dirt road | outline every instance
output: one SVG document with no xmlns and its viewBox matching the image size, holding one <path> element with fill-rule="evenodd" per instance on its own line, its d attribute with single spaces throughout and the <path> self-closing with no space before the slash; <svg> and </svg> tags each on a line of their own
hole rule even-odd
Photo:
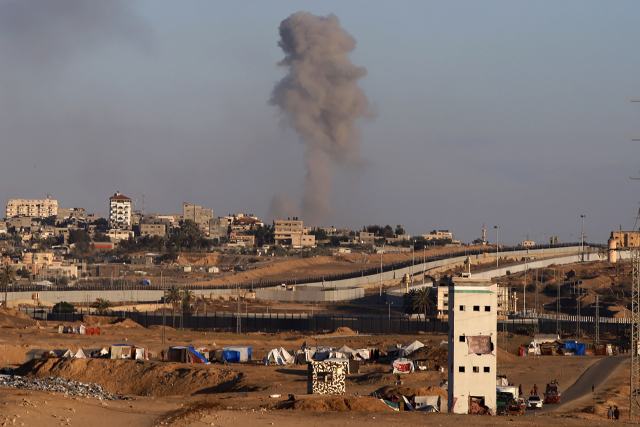
<svg viewBox="0 0 640 427">
<path fill-rule="evenodd" d="M 593 397 L 592 386 L 595 386 L 596 392 L 600 391 L 606 384 L 609 379 L 620 366 L 630 360 L 629 356 L 616 356 L 612 357 L 604 357 L 595 363 L 581 375 L 575 383 L 562 393 L 560 405 L 550 404 L 544 404 L 542 410 L 538 411 L 526 411 L 529 415 L 537 413 L 561 412 L 567 412 L 571 410 L 584 400 Z"/>
</svg>

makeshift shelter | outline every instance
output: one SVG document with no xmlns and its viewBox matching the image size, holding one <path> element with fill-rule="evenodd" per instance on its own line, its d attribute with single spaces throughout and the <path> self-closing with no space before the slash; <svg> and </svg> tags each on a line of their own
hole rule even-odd
<svg viewBox="0 0 640 427">
<path fill-rule="evenodd" d="M 48 350 L 40 349 L 33 349 L 28 351 L 25 355 L 25 363 L 35 359 L 42 359 L 44 354 L 45 354 L 49 351 Z"/>
<path fill-rule="evenodd" d="M 168 360 L 173 362 L 190 363 L 197 363 L 208 364 L 209 362 L 204 356 L 196 351 L 193 347 L 181 346 L 175 346 L 173 347 L 169 347 L 168 356 Z"/>
<path fill-rule="evenodd" d="M 148 349 L 140 347 L 134 345 L 122 344 L 112 345 L 110 349 L 110 359 L 124 359 L 145 360 L 149 360 Z"/>
<path fill-rule="evenodd" d="M 585 356 L 586 346 L 584 343 L 579 343 L 575 341 L 565 341 L 561 347 L 565 355 L 572 354 L 579 356 Z"/>
<path fill-rule="evenodd" d="M 425 345 L 418 341 L 415 341 L 405 346 L 404 346 L 398 350 L 398 357 L 403 358 L 401 357 L 405 357 L 420 348 L 425 347 L 423 346 Z"/>
<path fill-rule="evenodd" d="M 79 349 L 77 353 L 76 351 L 75 358 L 97 358 L 102 357 L 109 354 L 109 351 L 104 348 L 94 348 L 92 349 Z"/>
<path fill-rule="evenodd" d="M 69 349 L 53 349 L 55 350 L 50 350 L 47 356 L 54 358 L 69 358 L 74 357 L 74 353 Z"/>
<path fill-rule="evenodd" d="M 415 404 L 414 405 L 414 409 L 418 411 L 431 412 L 439 412 L 441 407 L 440 396 L 415 396 L 414 399 Z"/>
<path fill-rule="evenodd" d="M 286 365 L 287 363 L 280 353 L 281 352 L 277 349 L 271 349 L 267 355 L 263 360 L 264 365 Z"/>
<path fill-rule="evenodd" d="M 394 374 L 398 374 L 413 373 L 415 368 L 414 367 L 414 362 L 409 359 L 400 358 L 393 361 L 392 365 Z"/>
<path fill-rule="evenodd" d="M 251 347 L 237 346 L 229 346 L 224 348 L 223 349 L 223 360 L 230 363 L 236 363 L 250 361 L 251 359 Z"/>
<path fill-rule="evenodd" d="M 344 395 L 346 392 L 345 380 L 348 367 L 348 360 L 327 360 L 323 361 L 313 361 L 308 364 L 308 394 L 337 395 Z"/>
</svg>

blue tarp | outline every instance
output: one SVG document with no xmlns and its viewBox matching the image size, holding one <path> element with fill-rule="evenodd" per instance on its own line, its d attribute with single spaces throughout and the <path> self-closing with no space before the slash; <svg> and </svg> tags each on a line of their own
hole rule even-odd
<svg viewBox="0 0 640 427">
<path fill-rule="evenodd" d="M 583 343 L 579 343 L 575 341 L 565 341 L 562 347 L 560 348 L 570 349 L 574 350 L 576 356 L 584 356 L 586 351 L 586 345 Z"/>
<path fill-rule="evenodd" d="M 223 353 L 223 360 L 232 363 L 239 363 L 241 360 L 241 355 L 239 351 L 229 350 L 224 350 Z"/>
</svg>

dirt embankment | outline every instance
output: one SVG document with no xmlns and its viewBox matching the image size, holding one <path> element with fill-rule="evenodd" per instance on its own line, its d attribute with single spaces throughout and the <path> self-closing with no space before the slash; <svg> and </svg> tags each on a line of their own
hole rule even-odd
<svg viewBox="0 0 640 427">
<path fill-rule="evenodd" d="M 375 398 L 365 397 L 355 398 L 357 397 L 327 396 L 323 396 L 316 398 L 305 398 L 292 402 L 288 401 L 267 405 L 267 409 L 290 409 L 302 411 L 327 412 L 365 412 L 388 411 L 392 410 L 388 405 Z"/>
<path fill-rule="evenodd" d="M 106 359 L 83 359 L 66 358 L 62 359 L 40 359 L 27 363 L 17 370 L 16 374 L 38 378 L 57 377 L 71 379 L 82 382 L 92 382 L 102 385 L 108 392 L 130 395 L 162 396 L 181 395 L 188 395 L 197 393 L 220 392 L 232 390 L 234 385 L 242 376 L 238 372 L 228 369 L 215 368 L 210 365 L 198 365 L 149 361 L 114 360 Z"/>
<path fill-rule="evenodd" d="M 132 328 L 145 329 L 141 325 L 127 318 L 104 316 L 84 315 L 81 323 L 86 324 L 90 326 L 101 326 L 99 327 L 109 326 L 127 328 Z"/>
<path fill-rule="evenodd" d="M 37 322 L 25 314 L 17 310 L 9 308 L 0 308 L 0 327 L 5 328 L 21 328 L 35 325 Z"/>
</svg>

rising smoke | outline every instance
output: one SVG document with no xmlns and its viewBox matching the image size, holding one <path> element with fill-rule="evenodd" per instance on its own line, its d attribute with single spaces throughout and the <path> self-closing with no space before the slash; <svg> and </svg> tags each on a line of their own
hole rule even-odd
<svg viewBox="0 0 640 427">
<path fill-rule="evenodd" d="M 305 163 L 307 172 L 303 200 L 301 205 L 302 219 L 314 225 L 325 223 L 332 217 L 331 194 L 333 168 L 336 163 L 356 164 L 358 160 L 360 132 L 355 122 L 367 113 L 368 101 L 362 90 L 357 85 L 358 81 L 366 75 L 366 69 L 353 65 L 347 55 L 355 49 L 356 41 L 340 25 L 339 19 L 333 13 L 323 18 L 304 12 L 297 12 L 281 22 L 279 29 L 281 40 L 277 43 L 285 53 L 285 58 L 277 64 L 287 69 L 287 74 L 273 89 L 270 104 L 278 106 L 288 119 L 287 124 L 295 129 L 306 146 Z"/>
</svg>

